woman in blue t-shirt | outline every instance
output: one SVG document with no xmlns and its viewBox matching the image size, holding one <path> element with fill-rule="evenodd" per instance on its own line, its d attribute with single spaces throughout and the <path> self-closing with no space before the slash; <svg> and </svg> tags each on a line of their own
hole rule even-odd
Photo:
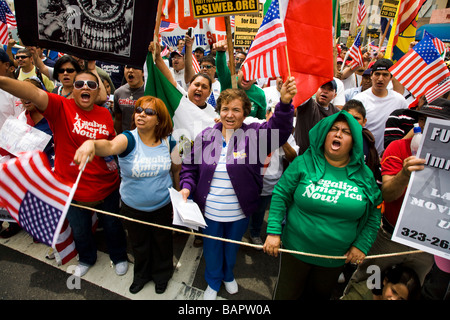
<svg viewBox="0 0 450 320">
<path fill-rule="evenodd" d="M 172 185 L 179 191 L 179 173 L 181 169 L 181 161 L 175 147 L 176 142 L 171 136 L 173 129 L 171 118 L 164 103 L 160 99 L 150 96 L 145 96 L 137 100 L 133 116 L 135 128 L 130 131 L 125 131 L 110 141 L 106 140 L 88 140 L 78 149 L 74 157 L 74 161 L 81 165 L 97 156 L 105 157 L 118 155 L 121 177 L 120 193 L 121 197 L 121 214 L 135 220 L 168 226 L 172 225 L 172 207 L 169 193 L 169 189 Z M 149 280 L 154 280 L 156 293 L 164 293 L 173 272 L 173 262 L 172 231 L 165 229 L 153 227 L 143 223 L 124 220 L 135 259 L 133 282 L 129 289 L 134 294 L 140 291 Z"/>
</svg>

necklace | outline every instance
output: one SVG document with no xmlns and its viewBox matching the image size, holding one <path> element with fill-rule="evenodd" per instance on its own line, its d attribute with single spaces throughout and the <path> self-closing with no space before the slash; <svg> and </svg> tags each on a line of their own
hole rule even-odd
<svg viewBox="0 0 450 320">
<path fill-rule="evenodd" d="M 65 98 L 66 98 L 71 95 L 72 91 L 70 91 L 67 95 L 63 95 L 62 93 L 63 89 L 62 85 L 59 90 L 59 95 L 64 97 Z"/>
</svg>

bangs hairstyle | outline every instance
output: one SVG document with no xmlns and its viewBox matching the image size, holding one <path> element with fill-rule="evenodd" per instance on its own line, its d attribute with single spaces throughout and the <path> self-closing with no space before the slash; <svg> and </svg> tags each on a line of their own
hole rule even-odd
<svg viewBox="0 0 450 320">
<path fill-rule="evenodd" d="M 216 112 L 219 114 L 221 109 L 222 104 L 227 104 L 231 102 L 233 100 L 237 99 L 241 100 L 243 104 L 243 108 L 244 116 L 247 117 L 251 112 L 251 102 L 247 95 L 242 89 L 232 88 L 231 89 L 227 89 L 221 92 L 217 100 Z"/>
<path fill-rule="evenodd" d="M 173 127 L 172 120 L 166 106 L 162 100 L 158 98 L 151 96 L 143 96 L 137 100 L 134 109 L 132 117 L 133 120 L 131 125 L 131 129 L 135 129 L 136 127 L 135 123 L 136 107 L 142 107 L 147 104 L 147 106 L 155 110 L 157 114 L 156 114 L 159 124 L 155 128 L 155 137 L 158 141 L 170 135 L 173 131 Z"/>
<path fill-rule="evenodd" d="M 56 60 L 53 71 L 53 77 L 54 79 L 58 79 L 59 74 L 58 71 L 65 63 L 69 63 L 72 64 L 73 68 L 74 68 L 76 73 L 77 73 L 81 72 L 81 68 L 77 60 L 72 57 L 73 56 L 68 55 L 64 55 Z"/>
<path fill-rule="evenodd" d="M 363 104 L 363 103 L 358 100 L 354 99 L 352 99 L 345 103 L 345 104 L 342 109 L 348 112 L 350 110 L 354 110 L 363 116 L 363 119 L 367 118 L 366 117 L 366 110 Z"/>
</svg>

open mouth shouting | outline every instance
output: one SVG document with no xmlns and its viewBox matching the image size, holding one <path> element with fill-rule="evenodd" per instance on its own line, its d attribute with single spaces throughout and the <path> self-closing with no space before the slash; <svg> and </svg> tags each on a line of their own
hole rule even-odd
<svg viewBox="0 0 450 320">
<path fill-rule="evenodd" d="M 331 145 L 331 149 L 335 151 L 338 151 L 341 147 L 341 141 L 337 139 L 336 139 L 332 141 Z"/>
</svg>

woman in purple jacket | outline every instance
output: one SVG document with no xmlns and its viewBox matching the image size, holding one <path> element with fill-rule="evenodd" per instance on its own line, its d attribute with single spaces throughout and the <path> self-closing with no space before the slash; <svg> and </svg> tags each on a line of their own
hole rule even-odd
<svg viewBox="0 0 450 320">
<path fill-rule="evenodd" d="M 228 89 L 222 92 L 218 98 L 216 111 L 220 114 L 220 122 L 202 131 L 196 138 L 190 154 L 183 162 L 180 178 L 181 193 L 185 200 L 191 195 L 204 214 L 207 226 L 202 234 L 240 241 L 247 229 L 250 215 L 257 209 L 263 183 L 262 170 L 267 155 L 285 143 L 292 131 L 293 117 L 293 107 L 290 102 L 297 92 L 294 78 L 291 77 L 282 85 L 280 101 L 276 107 L 274 115 L 268 122 L 244 124 L 244 120 L 251 112 L 251 102 L 242 89 Z M 212 239 L 205 237 L 203 246 L 206 265 L 205 276 L 208 286 L 204 294 L 204 300 L 215 300 L 223 280 L 226 291 L 233 295 L 239 289 L 234 277 L 233 270 L 239 245 Z"/>
</svg>

